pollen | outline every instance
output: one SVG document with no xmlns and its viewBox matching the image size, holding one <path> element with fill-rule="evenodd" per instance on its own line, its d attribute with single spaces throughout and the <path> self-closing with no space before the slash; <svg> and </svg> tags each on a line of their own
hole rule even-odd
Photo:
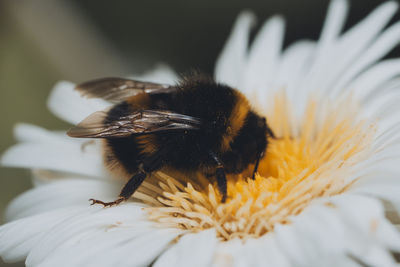
<svg viewBox="0 0 400 267">
<path fill-rule="evenodd" d="M 351 98 L 335 103 L 319 103 L 310 99 L 302 115 L 297 114 L 291 108 L 292 106 L 285 93 L 279 93 L 273 99 L 273 103 L 266 115 L 269 125 L 275 133 L 276 138 L 270 138 L 266 154 L 260 162 L 259 171 L 254 180 L 250 178 L 252 166 L 240 175 L 228 177 L 228 200 L 223 204 L 216 184 L 199 175 L 192 177 L 180 177 L 159 172 L 151 178 L 146 180 L 134 197 L 150 205 L 146 210 L 149 218 L 164 227 L 174 227 L 194 232 L 210 228 L 215 228 L 218 236 L 222 241 L 237 238 L 259 237 L 273 231 L 276 224 L 290 224 L 293 217 L 299 214 L 315 199 L 341 194 L 350 188 L 357 179 L 357 165 L 371 154 L 371 144 L 375 134 L 375 129 L 372 123 L 362 120 L 358 111 L 357 104 Z"/>
</svg>

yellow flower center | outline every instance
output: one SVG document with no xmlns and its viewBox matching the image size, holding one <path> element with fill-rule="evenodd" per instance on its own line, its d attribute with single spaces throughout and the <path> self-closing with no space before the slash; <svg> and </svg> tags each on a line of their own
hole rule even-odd
<svg viewBox="0 0 400 267">
<path fill-rule="evenodd" d="M 267 119 L 277 138 L 269 140 L 267 151 L 259 166 L 259 173 L 254 181 L 249 177 L 253 166 L 238 176 L 228 176 L 228 197 L 226 203 L 222 203 L 216 184 L 200 176 L 192 177 L 171 177 L 160 172 L 146 181 L 135 197 L 152 206 L 147 209 L 150 219 L 165 227 L 174 227 L 194 231 L 199 231 L 209 228 L 215 228 L 220 239 L 227 240 L 237 237 L 241 238 L 258 237 L 272 231 L 275 225 L 290 223 L 291 216 L 299 214 L 313 199 L 339 194 L 347 190 L 357 178 L 354 165 L 369 156 L 371 145 L 375 130 L 373 126 L 359 119 L 355 103 L 349 99 L 336 104 L 309 102 L 302 119 L 295 119 L 285 94 L 277 94 L 271 109 L 267 114 Z"/>
</svg>

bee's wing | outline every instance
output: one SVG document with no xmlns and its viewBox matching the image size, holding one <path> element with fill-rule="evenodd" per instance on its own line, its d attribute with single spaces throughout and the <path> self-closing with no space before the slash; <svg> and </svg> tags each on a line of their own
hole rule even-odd
<svg viewBox="0 0 400 267">
<path fill-rule="evenodd" d="M 90 81 L 77 85 L 76 88 L 81 94 L 83 96 L 90 98 L 101 98 L 107 100 L 111 102 L 118 102 L 122 101 L 131 96 L 133 96 L 139 93 L 154 93 L 161 92 L 166 93 L 171 92 L 176 90 L 176 87 L 164 84 L 145 82 L 121 78 L 109 77 L 111 78 L 103 78 Z"/>
<path fill-rule="evenodd" d="M 95 112 L 80 123 L 75 127 L 70 129 L 67 133 L 70 137 L 93 138 L 111 138 L 126 137 L 135 134 L 145 134 L 157 132 L 179 130 L 195 130 L 200 128 L 200 119 L 166 110 L 139 110 L 126 116 L 122 116 L 110 121 L 106 120 L 108 112 L 104 111 Z"/>
</svg>

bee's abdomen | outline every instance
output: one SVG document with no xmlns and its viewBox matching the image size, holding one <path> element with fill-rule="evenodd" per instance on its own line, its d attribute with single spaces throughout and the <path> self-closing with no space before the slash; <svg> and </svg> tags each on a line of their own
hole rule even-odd
<svg viewBox="0 0 400 267">
<path fill-rule="evenodd" d="M 140 142 L 137 136 L 132 135 L 132 136 L 117 138 L 111 138 L 105 139 L 104 144 L 103 158 L 105 165 L 109 171 L 117 176 L 124 176 L 129 177 L 136 173 L 139 165 L 143 159 L 143 155 L 142 151 L 144 147 Z M 127 101 L 122 102 L 114 106 L 108 113 L 105 122 L 110 121 L 114 121 L 120 117 L 128 115 L 140 108 L 145 108 L 148 104 L 147 98 L 141 94 L 131 98 Z"/>
<path fill-rule="evenodd" d="M 117 176 L 130 176 L 134 174 L 138 171 L 138 166 L 142 160 L 140 148 L 134 137 L 129 137 L 125 138 L 120 138 L 106 139 L 104 146 L 104 152 L 103 158 L 106 166 L 108 170 Z"/>
</svg>

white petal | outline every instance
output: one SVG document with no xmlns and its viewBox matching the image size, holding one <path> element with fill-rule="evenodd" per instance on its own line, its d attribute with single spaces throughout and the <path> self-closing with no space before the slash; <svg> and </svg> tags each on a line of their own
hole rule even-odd
<svg viewBox="0 0 400 267">
<path fill-rule="evenodd" d="M 276 71 L 283 41 L 284 31 L 284 22 L 283 18 L 279 16 L 275 16 L 268 20 L 263 26 L 261 30 L 257 35 L 253 43 L 249 52 L 248 60 L 243 71 L 243 77 L 238 88 L 250 96 L 254 92 L 263 99 L 266 97 L 268 88 L 270 88 Z"/>
<path fill-rule="evenodd" d="M 352 237 L 358 234 L 365 244 L 365 246 L 348 246 L 356 256 L 362 255 L 367 245 L 371 246 L 370 249 L 376 249 L 375 246 L 379 245 L 396 251 L 400 251 L 400 235 L 397 231 L 394 226 L 389 223 L 385 216 L 383 205 L 379 200 L 365 196 L 348 194 L 332 198 L 332 203 L 339 206 L 338 210 L 347 226 L 351 230 L 348 239 L 353 241 Z"/>
<path fill-rule="evenodd" d="M 317 90 L 323 95 L 331 89 L 333 84 L 338 78 L 345 71 L 347 66 L 358 57 L 361 53 L 371 42 L 376 36 L 386 25 L 397 9 L 397 4 L 394 2 L 386 2 L 377 8 L 366 18 L 348 31 L 336 42 L 327 50 L 323 57 L 317 54 L 316 58 L 320 61 L 323 61 L 317 70 L 318 73 L 312 73 L 313 79 L 307 83 L 303 85 L 302 89 L 312 91 Z"/>
<path fill-rule="evenodd" d="M 323 77 L 321 76 L 321 81 L 317 84 L 322 88 L 331 89 L 334 82 L 336 80 L 346 71 L 346 67 L 354 61 L 359 55 L 363 53 L 366 48 L 371 42 L 382 30 L 390 20 L 395 13 L 398 7 L 396 2 L 392 1 L 383 4 L 374 10 L 368 17 L 348 31 L 341 37 L 337 44 L 337 46 L 331 53 L 331 61 L 327 67 Z"/>
<path fill-rule="evenodd" d="M 48 131 L 38 126 L 26 123 L 19 123 L 15 125 L 14 130 L 14 135 L 18 142 L 42 142 L 44 143 L 49 142 L 53 143 L 54 142 L 59 142 L 61 138 L 67 142 L 72 140 L 72 138 L 67 137 L 64 132 L 64 134 L 56 134 L 53 132 Z"/>
<path fill-rule="evenodd" d="M 349 4 L 347 0 L 332 0 L 329 5 L 327 14 L 318 44 L 319 48 L 318 47 L 319 53 L 327 48 L 324 47 L 329 47 L 332 41 L 334 41 L 340 33 L 343 27 L 346 20 L 347 14 L 348 14 Z"/>
<path fill-rule="evenodd" d="M 293 266 L 304 266 L 308 262 L 306 256 L 303 252 L 303 249 L 298 248 L 303 248 L 302 245 L 303 241 L 299 238 L 293 227 L 284 226 L 280 225 L 275 225 L 274 232 L 278 246 L 283 253 L 287 256 L 289 261 L 291 262 Z"/>
<path fill-rule="evenodd" d="M 277 240 L 279 250 L 293 266 L 357 266 L 353 257 L 374 266 L 391 266 L 389 265 L 373 265 L 379 260 L 378 256 L 369 257 L 364 255 L 368 250 L 378 255 L 382 255 L 381 264 L 388 264 L 394 260 L 387 257 L 387 250 L 398 251 L 400 244 L 398 234 L 394 228 L 385 218 L 382 207 L 378 200 L 346 193 L 341 195 L 330 198 L 315 200 L 299 215 L 291 217 L 292 223 L 288 225 L 277 225 L 272 235 Z"/>
<path fill-rule="evenodd" d="M 9 149 L 3 156 L 1 162 L 2 165 L 11 167 L 30 168 L 37 168 L 67 172 L 78 173 L 76 174 L 98 177 L 104 177 L 105 173 L 102 164 L 101 158 L 97 155 L 92 155 L 79 153 L 80 148 L 73 147 L 66 145 L 60 145 L 56 147 L 50 144 L 37 144 L 25 143 L 16 145 Z M 89 169 L 87 163 L 89 163 Z"/>
<path fill-rule="evenodd" d="M 359 259 L 362 259 L 362 262 L 367 266 L 375 266 L 390 267 L 394 267 L 399 266 L 394 259 L 390 252 L 385 249 L 381 248 L 383 247 L 371 245 L 369 249 L 361 254 L 357 255 L 356 253 L 355 257 Z"/>
<path fill-rule="evenodd" d="M 400 100 L 400 96 L 398 93 L 397 89 L 384 92 L 380 92 L 386 88 L 383 88 L 378 91 L 378 90 L 371 96 L 363 103 L 362 111 L 362 117 L 368 119 L 376 128 L 376 136 L 387 135 L 392 135 L 393 138 L 392 142 L 395 141 L 394 138 L 396 138 L 396 134 L 392 134 L 399 123 L 400 110 L 400 106 L 398 104 Z M 386 141 L 387 142 L 391 141 L 388 138 Z"/>
<path fill-rule="evenodd" d="M 82 208 L 62 208 L 35 216 L 22 219 L 0 226 L 0 255 L 6 262 L 14 262 L 23 260 L 28 254 L 37 244 L 47 231 L 59 223 L 82 212 Z"/>
<path fill-rule="evenodd" d="M 94 261 L 90 257 L 90 261 L 87 266 L 117 266 L 149 266 L 162 252 L 168 245 L 172 241 L 178 236 L 179 232 L 175 229 L 152 229 L 154 230 L 129 241 L 121 246 L 111 246 L 111 250 L 107 249 L 104 250 L 103 257 L 96 257 Z M 92 255 L 98 255 L 97 253 Z"/>
<path fill-rule="evenodd" d="M 172 245 L 166 252 L 162 254 L 160 258 L 155 262 L 154 267 L 164 267 L 173 266 L 177 267 L 196 266 L 200 267 L 203 266 L 210 266 L 211 262 L 213 258 L 215 249 L 217 242 L 216 233 L 214 229 L 207 230 L 194 234 L 185 234 L 177 243 Z"/>
<path fill-rule="evenodd" d="M 388 123 L 383 125 L 380 122 L 380 126 L 378 129 L 381 133 L 377 134 L 373 145 L 374 151 L 382 151 L 382 149 L 387 149 L 389 145 L 390 146 L 394 146 L 398 144 L 400 144 L 400 122 L 398 122 L 398 120 L 393 119 L 393 121 L 389 121 Z"/>
<path fill-rule="evenodd" d="M 309 73 L 305 77 L 302 83 L 298 85 L 298 90 L 304 93 L 312 89 L 319 81 L 324 70 L 328 64 L 331 64 L 330 59 L 332 50 L 345 22 L 347 16 L 348 10 L 348 1 L 344 0 L 335 0 L 330 3 L 327 16 L 324 25 L 319 42 L 317 43 L 316 52 L 315 50 L 314 60 L 311 65 Z"/>
<path fill-rule="evenodd" d="M 344 227 L 345 227 L 333 209 L 320 204 L 313 204 L 301 214 L 293 218 L 293 228 L 300 240 L 308 240 L 302 244 L 302 253 L 308 258 L 307 262 L 316 264 L 323 259 L 327 264 L 335 258 L 346 254 L 344 243 L 346 243 L 346 237 Z M 329 239 L 329 243 L 325 241 Z"/>
<path fill-rule="evenodd" d="M 300 81 L 309 70 L 310 66 L 310 62 L 315 51 L 316 44 L 312 41 L 299 41 L 294 43 L 287 48 L 284 52 L 281 58 L 279 69 L 277 73 L 277 77 L 274 82 L 273 88 L 286 88 L 287 92 L 291 93 L 296 90 L 298 85 Z"/>
<path fill-rule="evenodd" d="M 32 189 L 22 194 L 11 202 L 7 209 L 6 218 L 8 221 L 34 215 L 55 209 L 73 206 L 88 207 L 89 205 L 88 199 L 92 198 L 107 201 L 117 197 L 122 186 L 122 183 L 113 182 L 115 183 L 95 180 L 89 180 L 73 179 L 74 178 L 52 183 Z"/>
<path fill-rule="evenodd" d="M 265 236 L 258 239 L 250 239 L 246 241 L 241 250 L 234 254 L 234 258 L 235 266 L 273 266 L 286 267 L 291 266 L 290 262 L 285 254 L 280 250 L 275 237 L 274 233 L 270 233 Z"/>
<path fill-rule="evenodd" d="M 76 257 L 81 256 L 80 260 L 93 260 L 93 256 L 89 256 L 92 250 L 100 249 L 113 244 L 112 239 L 108 245 L 107 240 L 109 236 L 114 236 L 114 230 L 120 233 L 119 237 L 123 237 L 122 235 L 133 238 L 140 234 L 145 234 L 151 229 L 149 224 L 144 221 L 144 212 L 141 205 L 134 203 L 125 203 L 118 206 L 106 209 L 96 206 L 88 207 L 86 213 L 65 220 L 47 231 L 45 236 L 40 241 L 31 251 L 28 256 L 26 262 L 27 266 L 35 266 L 45 261 L 60 260 L 60 255 L 63 255 L 63 261 L 74 260 L 64 256 L 69 251 L 73 251 Z M 102 242 L 96 242 L 90 246 L 86 246 L 86 250 L 78 244 L 87 245 L 83 242 L 97 239 L 96 238 L 102 239 Z M 105 256 L 106 251 L 100 251 Z M 66 265 L 64 266 L 75 266 L 77 265 Z M 121 240 L 117 238 L 117 241 Z M 78 265 L 86 266 L 81 264 Z"/>
<path fill-rule="evenodd" d="M 136 79 L 150 82 L 166 84 L 174 84 L 176 83 L 178 79 L 178 75 L 167 65 L 163 64 L 159 64 L 153 69 L 144 73 L 145 74 L 139 75 L 134 75 L 133 74 L 132 79 Z"/>
<path fill-rule="evenodd" d="M 299 90 L 299 85 L 309 71 L 312 59 L 315 52 L 315 43 L 311 41 L 299 41 L 288 47 L 283 53 L 276 79 L 272 88 L 280 89 L 285 88 L 288 99 L 292 104 L 293 114 L 301 114 L 301 107 L 300 103 L 306 103 L 307 101 L 308 95 Z M 291 125 L 298 125 L 298 120 L 294 115 L 292 118 Z M 295 132 L 299 127 L 292 127 Z M 298 133 L 294 132 L 291 134 L 295 135 Z M 264 114 L 268 117 L 268 114 Z"/>
<path fill-rule="evenodd" d="M 30 171 L 32 176 L 31 178 L 33 186 L 36 187 L 49 184 L 55 182 L 62 181 L 70 179 L 86 179 L 86 178 L 90 179 L 90 177 L 84 177 L 80 175 L 73 174 L 55 171 L 46 170 L 42 169 L 34 169 Z"/>
<path fill-rule="evenodd" d="M 360 184 L 354 190 L 354 192 L 362 193 L 368 195 L 372 195 L 376 197 L 379 197 L 392 202 L 395 203 L 400 203 L 400 186 L 398 183 L 398 177 L 396 183 L 385 183 L 385 179 L 380 180 L 376 179 L 374 182 L 370 181 L 367 183 Z M 391 180 L 395 180 L 397 178 L 395 178 Z"/>
<path fill-rule="evenodd" d="M 400 126 L 400 122 L 398 119 L 400 114 L 400 110 L 398 104 L 399 97 L 396 92 L 393 92 L 393 96 L 391 100 L 389 97 L 391 96 L 375 97 L 372 102 L 363 105 L 362 113 L 362 117 L 367 120 L 371 122 L 375 128 L 377 138 L 375 144 L 386 143 L 385 146 L 389 144 L 394 146 L 399 144 L 399 136 L 398 131 Z M 369 109 L 377 111 L 375 113 L 371 113 Z M 385 140 L 382 138 L 387 136 L 391 138 Z M 386 104 L 384 98 L 386 98 Z"/>
<path fill-rule="evenodd" d="M 79 235 L 75 235 L 75 238 L 70 238 L 64 243 L 59 246 L 44 259 L 39 266 L 54 266 L 62 260 L 63 266 L 148 266 L 179 233 L 175 230 L 150 228 L 137 225 L 133 225 L 129 227 L 119 226 L 112 228 L 97 231 L 93 230 L 89 230 L 85 233 Z M 33 262 L 28 263 L 33 264 Z"/>
<path fill-rule="evenodd" d="M 71 139 L 65 136 L 36 127 L 28 127 L 33 135 L 29 137 L 20 133 L 21 131 L 20 127 L 17 127 L 19 138 L 30 142 L 20 143 L 12 147 L 5 152 L 1 159 L 1 164 L 5 166 L 37 169 L 38 168 L 73 173 L 95 177 L 106 177 L 108 176 L 104 168 L 99 145 L 87 146 L 87 149 L 82 149 L 82 145 L 86 140 Z M 27 128 L 25 124 L 22 129 Z"/>
<path fill-rule="evenodd" d="M 399 75 L 400 71 L 400 59 L 389 59 L 381 62 L 375 65 L 363 73 L 352 82 L 347 87 L 352 93 L 355 97 L 361 101 L 365 101 L 369 95 L 381 85 L 388 81 L 395 76 Z"/>
<path fill-rule="evenodd" d="M 245 63 L 245 58 L 247 53 L 249 34 L 250 29 L 255 21 L 255 17 L 252 13 L 248 12 L 242 12 L 239 16 L 228 39 L 222 52 L 217 60 L 215 70 L 215 77 L 218 82 L 225 83 L 233 87 L 238 87 L 240 81 L 240 77 L 243 67 Z"/>
<path fill-rule="evenodd" d="M 243 247 L 243 243 L 241 239 L 235 238 L 235 239 L 227 241 L 228 242 L 218 242 L 217 246 L 214 259 L 213 264 L 212 266 L 216 267 L 220 267 L 241 266 L 241 263 L 236 259 L 235 258 L 242 249 Z"/>
<path fill-rule="evenodd" d="M 89 99 L 82 97 L 78 91 L 74 90 L 75 84 L 63 81 L 56 84 L 51 93 L 48 99 L 48 107 L 52 112 L 54 114 L 60 118 L 72 124 L 77 124 L 85 118 L 94 112 L 108 108 L 111 104 L 101 99 Z"/>
<path fill-rule="evenodd" d="M 400 23 L 396 23 L 383 32 L 371 46 L 363 52 L 361 56 L 340 76 L 335 86 L 332 90 L 331 94 L 336 94 L 340 92 L 344 89 L 347 89 L 346 84 L 350 82 L 355 76 L 368 67 L 373 63 L 380 59 L 393 49 L 396 45 L 400 43 Z"/>
<path fill-rule="evenodd" d="M 331 266 L 350 267 L 362 267 L 362 265 L 360 265 L 360 263 L 353 258 L 347 255 L 336 255 L 338 256 L 333 256 L 329 257 L 329 262 L 327 259 L 327 265 L 325 266 Z M 318 266 L 320 265 L 315 265 Z"/>
<path fill-rule="evenodd" d="M 384 119 L 393 112 L 399 111 L 400 110 L 398 105 L 396 105 L 400 96 L 396 90 L 393 90 L 382 92 L 385 88 L 381 89 L 377 90 L 373 97 L 369 97 L 363 104 L 363 114 L 366 118 L 370 118 L 372 122 L 375 118 L 380 119 Z M 386 111 L 389 107 L 393 111 L 388 114 Z M 376 121 L 379 123 L 381 121 Z"/>
<path fill-rule="evenodd" d="M 391 108 L 396 109 L 396 110 L 389 114 L 385 114 L 386 116 L 382 118 L 382 117 L 377 120 L 378 126 L 376 135 L 379 136 L 382 134 L 387 133 L 393 133 L 392 129 L 397 128 L 397 130 L 400 125 L 400 123 L 398 119 L 400 115 L 400 110 L 398 109 L 398 105 L 393 103 L 395 106 L 390 107 L 389 105 L 385 111 L 389 112 Z M 394 134 L 393 137 L 394 137 L 392 141 L 394 141 L 393 144 L 399 144 L 399 135 Z"/>
</svg>

